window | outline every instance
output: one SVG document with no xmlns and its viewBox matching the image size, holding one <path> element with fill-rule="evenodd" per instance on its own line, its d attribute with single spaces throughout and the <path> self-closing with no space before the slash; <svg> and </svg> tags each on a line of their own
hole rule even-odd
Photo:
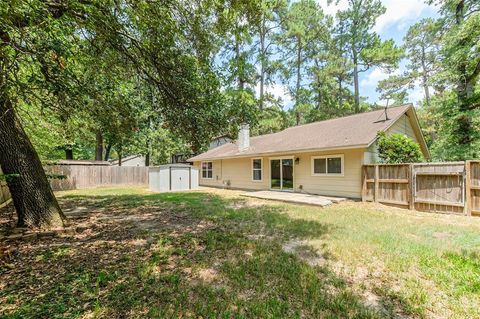
<svg viewBox="0 0 480 319">
<path fill-rule="evenodd" d="M 252 180 L 255 181 L 262 181 L 262 159 L 252 159 Z"/>
<path fill-rule="evenodd" d="M 329 156 L 320 156 L 312 157 L 312 175 L 339 175 L 343 176 L 343 155 L 331 155 Z"/>
<path fill-rule="evenodd" d="M 213 177 L 213 163 L 211 162 L 202 162 L 201 170 L 202 172 L 202 178 L 205 179 L 212 179 Z"/>
</svg>

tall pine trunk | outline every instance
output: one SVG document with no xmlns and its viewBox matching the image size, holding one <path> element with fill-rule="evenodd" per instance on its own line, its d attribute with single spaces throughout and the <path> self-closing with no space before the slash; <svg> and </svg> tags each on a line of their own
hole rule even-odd
<svg viewBox="0 0 480 319">
<path fill-rule="evenodd" d="M 360 104 L 359 83 L 359 79 L 358 62 L 358 58 L 357 53 L 354 49 L 353 54 L 353 60 L 354 68 L 353 72 L 354 78 L 354 109 L 355 113 L 359 113 L 360 111 Z"/>
<path fill-rule="evenodd" d="M 343 101 L 343 93 L 342 80 L 339 76 L 338 83 L 338 88 L 339 92 L 338 97 L 338 105 L 340 111 L 342 109 Z"/>
<path fill-rule="evenodd" d="M 19 120 L 10 99 L 4 94 L 0 94 L 0 135 L 2 138 L 0 145 L 0 164 L 5 175 L 12 175 L 7 180 L 8 185 L 18 217 L 18 227 L 46 228 L 64 226 L 66 218 L 60 208 L 51 188 L 37 153 L 32 145 Z"/>
<path fill-rule="evenodd" d="M 428 83 L 428 75 L 426 66 L 425 62 L 426 58 L 425 48 L 422 46 L 422 71 L 422 84 L 424 89 L 425 101 L 427 106 L 431 105 L 430 104 L 430 95 Z"/>
<path fill-rule="evenodd" d="M 236 35 L 235 40 L 235 55 L 237 64 L 238 78 L 238 89 L 242 91 L 245 89 L 245 83 L 244 72 L 243 74 L 244 66 L 242 65 L 240 68 L 240 64 L 243 64 L 241 54 L 240 40 L 238 35 Z"/>
<path fill-rule="evenodd" d="M 301 73 L 302 51 L 302 45 L 300 36 L 298 36 L 297 39 L 298 43 L 297 44 L 297 58 L 296 65 L 297 69 L 296 82 L 295 103 L 295 107 L 296 105 L 297 109 L 295 113 L 296 119 L 296 125 L 299 125 L 301 122 L 301 114 L 299 110 L 298 110 L 300 94 L 301 82 Z"/>
<path fill-rule="evenodd" d="M 260 82 L 259 103 L 259 107 L 261 112 L 263 110 L 264 102 L 264 95 L 265 73 L 265 59 L 266 61 L 265 42 L 266 35 L 265 26 L 265 16 L 262 17 L 262 18 L 260 34 Z"/>
</svg>

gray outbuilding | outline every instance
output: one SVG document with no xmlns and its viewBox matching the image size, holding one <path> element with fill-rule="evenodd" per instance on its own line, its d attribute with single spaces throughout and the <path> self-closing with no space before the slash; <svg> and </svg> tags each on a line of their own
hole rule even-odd
<svg viewBox="0 0 480 319">
<path fill-rule="evenodd" d="M 181 191 L 196 189 L 199 187 L 199 178 L 198 169 L 188 164 L 169 164 L 149 168 L 149 190 L 156 192 Z"/>
</svg>

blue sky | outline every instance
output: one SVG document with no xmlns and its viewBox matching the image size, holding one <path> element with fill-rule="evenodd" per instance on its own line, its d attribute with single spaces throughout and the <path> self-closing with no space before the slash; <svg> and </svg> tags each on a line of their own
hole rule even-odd
<svg viewBox="0 0 480 319">
<path fill-rule="evenodd" d="M 402 44 L 404 36 L 410 26 L 422 19 L 428 17 L 437 17 L 437 8 L 427 5 L 424 1 L 418 0 L 383 0 L 382 2 L 386 8 L 386 13 L 379 18 L 374 29 L 383 39 L 393 39 L 398 45 Z M 369 102 L 373 103 L 377 102 L 382 105 L 386 102 L 379 100 L 379 95 L 376 91 L 378 81 L 387 78 L 388 74 L 378 68 L 374 68 L 360 75 L 360 95 L 368 98 Z M 326 0 L 317 0 L 327 14 L 334 15 L 338 11 L 347 7 L 348 0 L 341 0 L 335 5 L 328 5 Z M 285 88 L 280 84 L 276 84 L 271 87 L 267 88 L 267 90 L 277 96 L 282 98 L 287 106 L 291 105 L 290 100 Z M 422 91 L 419 86 L 409 92 L 409 101 L 415 104 L 422 99 Z M 401 73 L 404 63 L 403 61 L 397 73 Z"/>
</svg>

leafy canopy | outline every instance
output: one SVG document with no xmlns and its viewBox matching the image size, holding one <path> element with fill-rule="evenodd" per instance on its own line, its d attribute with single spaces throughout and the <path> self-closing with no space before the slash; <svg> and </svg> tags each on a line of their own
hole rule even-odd
<svg viewBox="0 0 480 319">
<path fill-rule="evenodd" d="M 379 156 L 382 162 L 387 163 L 411 163 L 418 162 L 422 161 L 423 157 L 420 148 L 419 144 L 414 141 L 410 138 L 404 135 L 399 133 L 388 135 L 384 132 L 378 132 L 378 150 Z"/>
</svg>

